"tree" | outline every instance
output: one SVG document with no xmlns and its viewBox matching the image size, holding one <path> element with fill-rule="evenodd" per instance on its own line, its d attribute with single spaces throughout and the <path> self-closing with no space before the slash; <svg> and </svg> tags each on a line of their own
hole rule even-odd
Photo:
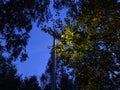
<svg viewBox="0 0 120 90">
<path fill-rule="evenodd" d="M 51 14 L 50 13 L 48 8 L 49 6 L 50 1 L 48 0 L 0 0 L 0 89 L 5 90 L 9 90 L 7 89 L 14 90 L 18 90 L 18 89 L 22 90 L 23 89 L 19 86 L 23 85 L 23 83 L 20 76 L 16 74 L 17 71 L 15 66 L 12 63 L 12 61 L 16 60 L 20 57 L 21 62 L 22 61 L 26 60 L 27 56 L 26 47 L 29 37 L 29 32 L 31 31 L 33 22 L 37 22 L 40 24 L 45 21 L 47 21 L 50 17 Z M 29 87 L 31 89 L 39 90 L 40 89 L 37 82 L 36 77 L 31 77 L 29 81 L 28 79 L 28 84 L 32 86 L 33 87 Z M 29 88 L 26 85 L 25 88 Z M 25 84 L 27 84 L 26 82 Z"/>
<path fill-rule="evenodd" d="M 74 88 L 75 84 L 74 81 L 74 77 L 75 79 L 74 74 L 75 74 L 73 69 L 68 66 L 65 66 L 64 62 L 61 60 L 57 59 L 56 62 L 57 60 L 56 71 L 56 90 L 77 90 L 75 89 Z M 41 88 L 45 90 L 51 90 L 52 80 L 51 81 L 52 77 L 52 70 L 53 60 L 51 59 L 49 59 L 48 64 L 46 68 L 46 69 L 45 73 L 43 73 L 40 79 L 41 83 Z"/>
<path fill-rule="evenodd" d="M 41 89 L 38 83 L 36 76 L 32 76 L 29 78 L 25 77 L 27 78 L 23 79 L 22 83 L 20 87 L 20 90 L 41 90 Z"/>
<path fill-rule="evenodd" d="M 15 59 L 19 57 L 17 56 L 21 56 L 21 61 L 26 59 L 27 55 L 26 49 L 25 48 L 27 44 L 29 37 L 29 33 L 32 28 L 32 22 L 38 20 L 39 24 L 40 23 L 48 19 L 50 14 L 50 12 L 48 15 L 49 10 L 48 7 L 50 2 L 49 1 L 49 0 L 16 0 L 4 0 L 0 1 L 0 52 L 1 54 L 10 58 L 10 60 L 17 60 Z"/>
<path fill-rule="evenodd" d="M 15 65 L 14 65 L 8 60 L 2 56 L 0 56 L 0 90 L 41 90 L 40 86 L 39 86 L 36 76 L 32 76 L 29 78 L 26 77 L 25 79 L 22 79 L 22 75 L 18 75 L 17 73 L 17 69 L 16 69 Z"/>
<path fill-rule="evenodd" d="M 62 0 L 58 1 L 57 0 L 55 4 L 56 6 L 59 4 L 58 8 L 64 6 L 68 7 L 68 11 L 67 13 L 69 16 L 65 19 L 66 21 L 66 25 L 59 28 L 61 29 L 58 30 L 61 30 L 60 35 L 58 31 L 59 36 L 63 35 L 63 37 L 62 38 L 58 38 L 59 42 L 57 46 L 54 48 L 57 50 L 57 54 L 59 58 L 63 60 L 69 65 L 70 65 L 76 69 L 77 69 L 76 76 L 77 88 L 79 89 L 92 90 L 97 89 L 95 90 L 108 89 L 114 89 L 118 88 L 120 81 L 119 83 L 120 69 L 120 45 L 119 47 L 120 39 L 120 24 L 119 26 L 120 20 L 119 16 L 120 14 L 120 3 L 117 2 L 117 0 L 107 0 L 102 2 L 99 0 L 79 0 L 71 4 L 67 3 L 68 5 Z M 115 80 L 114 78 L 116 78 L 116 82 Z"/>
<path fill-rule="evenodd" d="M 60 81 L 60 87 L 59 85 L 60 89 L 61 90 L 76 90 L 76 88 L 74 84 L 73 83 L 72 79 L 69 79 L 69 78 L 68 74 L 64 73 L 63 72 L 62 77 Z"/>
<path fill-rule="evenodd" d="M 8 59 L 1 56 L 0 57 L 0 89 L 3 90 L 18 90 L 18 89 L 20 86 L 22 82 L 21 81 L 21 76 L 19 75 L 17 75 L 17 71 L 15 65 L 11 64 L 11 62 L 7 60 Z"/>
</svg>

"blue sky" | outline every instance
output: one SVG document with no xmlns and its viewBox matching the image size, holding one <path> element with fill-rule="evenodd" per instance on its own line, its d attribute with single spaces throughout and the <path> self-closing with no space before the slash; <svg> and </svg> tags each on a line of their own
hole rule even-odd
<svg viewBox="0 0 120 90">
<path fill-rule="evenodd" d="M 27 50 L 29 57 L 26 61 L 22 63 L 18 61 L 16 63 L 18 71 L 18 74 L 22 74 L 24 78 L 26 76 L 28 77 L 34 75 L 36 75 L 38 77 L 43 73 L 45 72 L 46 66 L 48 61 L 50 57 L 51 48 L 50 50 L 48 47 L 52 47 L 53 41 L 53 37 L 46 33 L 40 30 L 41 29 L 37 27 L 37 23 L 33 23 L 33 28 L 30 33 L 31 38 L 30 38 L 27 46 Z M 60 10 L 61 13 L 60 16 L 57 17 L 55 12 L 57 12 L 53 9 L 52 9 L 51 5 L 50 7 L 52 11 L 53 17 L 54 19 L 61 18 L 63 22 L 64 25 L 64 18 L 66 17 L 66 13 L 67 9 Z M 52 22 L 50 21 L 47 23 L 43 23 L 47 26 L 52 26 Z"/>
<path fill-rule="evenodd" d="M 29 76 L 27 77 L 34 75 L 40 76 L 43 72 L 44 73 L 48 60 L 50 57 L 50 49 L 47 47 L 52 46 L 52 42 L 53 38 L 49 35 L 46 33 L 42 31 L 37 27 L 35 23 L 33 23 L 33 28 L 30 33 L 31 38 L 30 38 L 27 46 L 27 50 L 29 57 L 25 62 L 21 63 L 19 61 L 15 62 L 17 63 L 18 74 L 22 74 L 24 76 L 22 77 Z"/>
</svg>

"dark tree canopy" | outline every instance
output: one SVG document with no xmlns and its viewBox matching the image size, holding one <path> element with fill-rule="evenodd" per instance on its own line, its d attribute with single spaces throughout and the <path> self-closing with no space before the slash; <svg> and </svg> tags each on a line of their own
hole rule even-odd
<svg viewBox="0 0 120 90">
<path fill-rule="evenodd" d="M 19 89 L 22 90 L 41 90 L 41 89 L 37 80 L 37 77 L 35 76 L 30 76 L 32 77 L 28 78 L 27 77 L 23 80 L 21 85 Z"/>
<path fill-rule="evenodd" d="M 75 75 L 74 77 L 75 71 L 76 70 L 72 70 L 74 69 L 69 67 L 70 66 L 66 66 L 62 60 L 56 59 L 56 65 L 57 63 L 56 68 L 56 90 L 76 90 L 75 85 L 75 80 L 74 82 Z M 53 68 L 52 64 L 53 66 L 53 62 L 52 58 L 50 58 L 47 65 L 45 72 L 46 73 L 43 73 L 40 79 L 41 88 L 45 90 L 51 90 L 51 87 L 53 82 L 52 81 L 52 77 L 53 73 L 52 72 Z"/>
<path fill-rule="evenodd" d="M 27 77 L 23 79 L 22 76 L 23 75 L 19 75 L 17 74 L 17 70 L 15 66 L 16 65 L 14 65 L 8 60 L 2 56 L 0 56 L 0 90 L 41 90 L 41 89 L 37 80 L 37 77 L 36 76 L 32 76 L 28 78 L 29 77 Z"/>
<path fill-rule="evenodd" d="M 19 86 L 20 88 L 21 80 L 21 76 L 17 75 L 17 71 L 15 65 L 12 65 L 10 61 L 6 60 L 8 59 L 1 56 L 0 57 L 0 90 L 11 90 L 9 89 L 13 90 L 17 90 L 18 88 Z"/>
<path fill-rule="evenodd" d="M 15 60 L 19 55 L 21 56 L 21 60 L 25 60 L 25 59 L 27 56 L 26 50 L 25 48 L 27 44 L 29 37 L 29 33 L 32 28 L 32 22 L 34 21 L 38 21 L 40 23 L 48 19 L 50 14 L 49 11 L 48 7 L 50 2 L 49 0 L 1 0 L 0 3 L 0 53 L 3 54 L 5 53 L 6 56 L 10 58 Z"/>
<path fill-rule="evenodd" d="M 59 58 L 63 60 L 66 64 L 70 65 L 76 69 L 77 69 L 76 76 L 76 78 L 77 88 L 81 90 L 95 90 L 112 89 L 116 89 L 119 87 L 120 73 L 120 16 L 120 3 L 117 2 L 117 0 L 105 0 L 101 2 L 101 0 L 83 0 L 69 1 L 73 3 L 65 2 L 63 1 L 65 0 L 56 0 L 55 3 L 54 7 L 57 9 L 68 8 L 68 11 L 66 12 L 67 16 L 65 19 L 66 24 L 61 26 L 59 29 L 55 30 L 56 37 L 59 41 L 57 46 L 54 48 L 57 50 L 57 54 Z M 56 28 L 55 29 L 58 28 L 57 26 L 58 24 L 59 26 L 61 22 L 57 23 L 57 19 L 56 21 Z M 61 32 L 57 32 L 57 30 L 61 30 Z M 53 29 L 48 29 L 50 30 L 54 30 L 54 27 Z M 62 38 L 59 37 L 62 35 Z"/>
</svg>

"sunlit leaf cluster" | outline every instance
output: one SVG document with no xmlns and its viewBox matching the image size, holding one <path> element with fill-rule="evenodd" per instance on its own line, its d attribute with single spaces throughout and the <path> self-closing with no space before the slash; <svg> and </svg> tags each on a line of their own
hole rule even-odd
<svg viewBox="0 0 120 90">
<path fill-rule="evenodd" d="M 115 0 L 106 0 L 102 2 L 99 0 L 81 0 L 80 4 L 81 9 L 81 13 L 78 15 L 74 13 L 74 9 L 72 12 L 72 7 L 69 7 L 71 11 L 70 14 L 73 14 L 71 18 L 70 17 L 67 19 L 72 19 L 70 23 L 66 23 L 66 25 L 62 27 L 61 37 L 58 44 L 55 48 L 57 52 L 58 58 L 61 58 L 63 61 L 77 69 L 76 77 L 77 79 L 78 88 L 84 90 L 99 90 L 110 89 L 114 89 L 118 87 L 120 82 L 119 83 L 120 77 L 119 78 L 120 72 L 120 3 L 119 3 Z M 79 4 L 76 4 L 76 8 L 77 6 Z"/>
</svg>

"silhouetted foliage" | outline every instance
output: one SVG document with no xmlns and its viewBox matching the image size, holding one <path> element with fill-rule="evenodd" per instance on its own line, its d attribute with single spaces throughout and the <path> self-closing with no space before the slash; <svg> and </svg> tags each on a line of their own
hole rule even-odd
<svg viewBox="0 0 120 90">
<path fill-rule="evenodd" d="M 36 76 L 32 76 L 29 78 L 26 77 L 23 81 L 20 87 L 20 90 L 41 90 L 41 87 L 40 89 L 39 84 L 37 80 Z"/>
<path fill-rule="evenodd" d="M 24 80 L 20 78 L 22 77 L 16 74 L 17 72 L 15 65 L 12 64 L 13 59 L 14 60 L 18 60 L 17 59 L 19 56 L 21 61 L 22 61 L 26 60 L 27 56 L 26 47 L 29 37 L 29 32 L 31 31 L 32 27 L 32 22 L 37 22 L 40 24 L 45 21 L 47 21 L 50 17 L 49 6 L 50 1 L 48 0 L 0 0 L 0 90 L 40 90 L 37 80 L 35 76 L 29 78 L 29 79 L 27 78 Z M 25 87 L 20 87 L 23 86 Z"/>
<path fill-rule="evenodd" d="M 9 61 L 5 58 L 1 56 L 0 57 L 0 90 L 18 90 L 19 86 L 20 88 L 21 82 L 21 76 L 17 75 L 17 71 L 15 65 L 12 65 L 10 61 Z"/>
<path fill-rule="evenodd" d="M 73 69 L 68 67 L 64 65 L 65 64 L 61 61 L 63 60 L 57 60 L 56 73 L 56 90 L 77 90 L 73 87 L 75 86 L 74 79 L 75 78 L 74 74 L 75 74 Z M 51 90 L 52 80 L 51 81 L 52 77 L 52 67 L 53 69 L 52 64 L 53 64 L 52 61 L 53 63 L 52 59 L 50 59 L 47 66 L 45 73 L 43 73 L 40 79 L 41 83 L 41 88 L 45 90 Z M 71 69 L 71 71 L 69 70 Z"/>
<path fill-rule="evenodd" d="M 66 74 L 62 74 L 62 77 L 60 83 L 60 90 L 77 90 L 74 88 L 76 88 L 74 84 L 72 83 L 73 81 L 68 78 L 70 77 Z"/>
<path fill-rule="evenodd" d="M 11 60 L 17 60 L 15 59 L 19 56 L 21 56 L 21 61 L 26 59 L 27 58 L 27 54 L 26 49 L 25 50 L 29 37 L 29 33 L 32 28 L 32 22 L 34 21 L 38 21 L 40 23 L 48 19 L 50 14 L 48 7 L 49 5 L 49 0 L 16 0 L 1 0 L 0 3 L 0 53 L 4 54 L 5 53 L 10 59 Z"/>
<path fill-rule="evenodd" d="M 1 56 L 0 59 L 0 90 L 41 90 L 41 89 L 37 80 L 36 76 L 32 76 L 29 78 L 25 77 L 27 78 L 24 79 L 23 80 L 21 76 L 17 74 L 17 70 L 15 66 L 16 65 L 14 65 L 8 60 L 6 60 L 8 59 Z"/>
</svg>

